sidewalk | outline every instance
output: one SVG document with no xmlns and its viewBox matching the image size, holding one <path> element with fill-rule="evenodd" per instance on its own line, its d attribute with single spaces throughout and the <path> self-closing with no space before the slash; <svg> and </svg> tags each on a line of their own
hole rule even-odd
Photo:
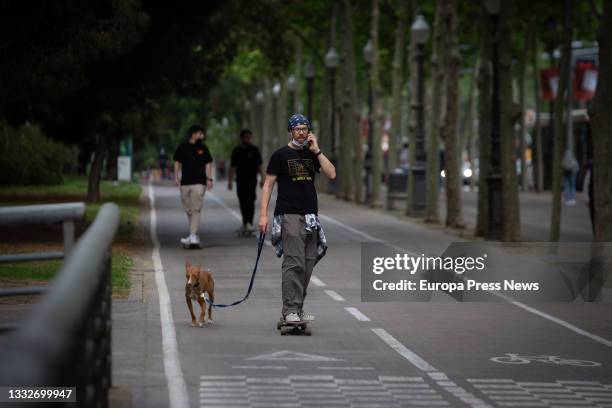
<svg viewBox="0 0 612 408">
<path fill-rule="evenodd" d="M 520 204 L 521 234 L 522 241 L 542 242 L 549 240 L 549 235 L 552 200 L 552 194 L 547 191 L 542 193 L 524 192 L 519 195 Z M 584 203 L 578 195 L 576 206 L 572 207 L 563 206 L 561 217 L 561 231 L 560 242 L 591 242 L 592 234 L 588 207 Z M 464 238 L 468 239 L 469 235 L 473 233 L 477 217 L 477 205 L 478 195 L 477 191 L 470 191 L 465 188 L 462 192 L 462 204 L 464 220 L 468 227 Z M 443 226 L 447 209 L 446 196 L 442 190 L 438 204 L 440 220 Z M 404 214 L 407 202 L 396 199 L 394 213 Z M 386 204 L 386 189 L 383 185 L 382 202 Z"/>
</svg>

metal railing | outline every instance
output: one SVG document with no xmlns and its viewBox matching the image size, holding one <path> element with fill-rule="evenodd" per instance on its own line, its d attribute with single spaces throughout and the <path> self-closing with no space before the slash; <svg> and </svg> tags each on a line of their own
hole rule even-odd
<svg viewBox="0 0 612 408">
<path fill-rule="evenodd" d="M 108 407 L 108 389 L 111 385 L 111 245 L 119 224 L 119 209 L 115 204 L 107 203 L 102 206 L 94 222 L 81 237 L 64 261 L 48 291 L 33 308 L 20 327 L 9 335 L 3 337 L 0 352 L 0 386 L 47 386 L 76 387 L 77 405 L 84 407 Z"/>
<path fill-rule="evenodd" d="M 63 259 L 73 247 L 75 238 L 75 222 L 82 221 L 85 217 L 85 204 L 81 202 L 69 203 L 0 207 L 0 227 L 19 227 L 31 225 L 47 225 L 62 224 L 64 248 L 63 252 L 57 251 L 9 254 L 0 255 L 0 263 L 9 263 Z M 28 287 L 24 288 L 0 289 L 0 297 L 22 296 L 39 294 L 44 292 L 45 288 Z"/>
</svg>

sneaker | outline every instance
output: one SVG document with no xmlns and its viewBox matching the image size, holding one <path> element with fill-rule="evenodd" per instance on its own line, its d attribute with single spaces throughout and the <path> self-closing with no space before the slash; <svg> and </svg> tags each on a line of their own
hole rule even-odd
<svg viewBox="0 0 612 408">
<path fill-rule="evenodd" d="M 297 313 L 290 313 L 285 316 L 285 321 L 289 323 L 296 323 L 300 321 L 301 320 Z"/>
<path fill-rule="evenodd" d="M 253 227 L 251 223 L 247 223 L 244 227 L 244 231 L 248 233 L 254 232 Z"/>
<path fill-rule="evenodd" d="M 183 245 L 189 245 L 191 237 L 192 236 L 189 236 L 185 238 L 181 238 L 180 241 Z"/>
<path fill-rule="evenodd" d="M 194 234 L 195 235 L 190 235 L 189 240 L 189 244 L 192 245 L 200 245 L 200 240 L 198 236 Z"/>
<path fill-rule="evenodd" d="M 310 322 L 314 320 L 315 320 L 315 316 L 309 313 L 301 312 L 299 315 L 302 321 L 306 321 Z"/>
</svg>

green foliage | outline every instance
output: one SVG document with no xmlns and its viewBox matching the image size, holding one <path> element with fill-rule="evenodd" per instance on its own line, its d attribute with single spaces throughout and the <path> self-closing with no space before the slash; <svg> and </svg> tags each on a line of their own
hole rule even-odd
<svg viewBox="0 0 612 408">
<path fill-rule="evenodd" d="M 241 47 L 233 60 L 226 70 L 224 76 L 229 77 L 233 76 L 240 80 L 243 84 L 247 84 L 257 79 L 261 72 L 268 68 L 269 61 L 265 59 L 264 55 L 260 49 L 248 49 L 245 47 Z"/>
<path fill-rule="evenodd" d="M 63 261 L 56 261 L 44 261 L 17 263 L 0 264 L 0 280 L 4 279 L 17 280 L 50 280 L 54 278 Z M 111 263 L 112 272 L 111 281 L 113 289 L 124 290 L 129 289 L 131 285 L 129 271 L 134 264 L 132 258 L 126 254 L 121 252 L 114 252 L 112 256 Z"/>
<path fill-rule="evenodd" d="M 23 185 L 27 184 L 42 185 L 58 184 L 62 183 L 62 171 L 69 158 L 69 150 L 63 145 L 53 141 L 44 136 L 40 127 L 27 124 L 17 127 L 13 127 L 4 123 L 0 123 L 0 154 L 2 158 L 0 162 L 0 185 Z"/>
</svg>

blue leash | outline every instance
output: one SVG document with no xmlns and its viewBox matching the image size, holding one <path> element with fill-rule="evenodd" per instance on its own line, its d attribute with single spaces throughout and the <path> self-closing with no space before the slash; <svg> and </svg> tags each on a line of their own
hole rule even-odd
<svg viewBox="0 0 612 408">
<path fill-rule="evenodd" d="M 247 292 L 243 298 L 230 304 L 217 304 L 207 299 L 205 301 L 215 308 L 222 308 L 231 307 L 239 304 L 246 300 L 249 296 L 251 292 L 254 282 L 255 275 L 257 270 L 258 264 L 264 243 L 265 239 L 265 233 L 260 232 L 257 245 L 257 253 L 256 260 L 250 281 Z"/>
</svg>

